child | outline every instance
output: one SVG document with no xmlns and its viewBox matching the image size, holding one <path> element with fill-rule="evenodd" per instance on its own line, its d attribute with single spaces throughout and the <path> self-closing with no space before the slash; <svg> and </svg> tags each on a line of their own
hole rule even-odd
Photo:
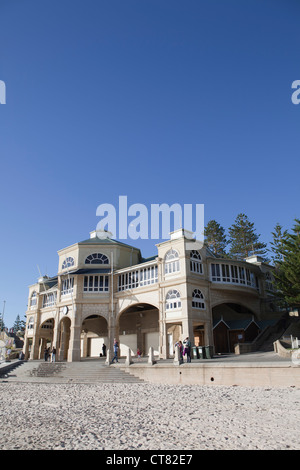
<svg viewBox="0 0 300 470">
<path fill-rule="evenodd" d="M 137 350 L 137 355 L 139 361 L 141 358 L 141 352 L 139 348 Z"/>
</svg>

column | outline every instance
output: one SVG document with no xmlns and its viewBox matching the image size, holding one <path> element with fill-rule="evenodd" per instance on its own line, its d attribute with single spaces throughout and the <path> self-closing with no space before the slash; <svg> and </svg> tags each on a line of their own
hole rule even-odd
<svg viewBox="0 0 300 470">
<path fill-rule="evenodd" d="M 80 361 L 81 353 L 80 347 L 81 333 L 81 327 L 78 325 L 74 325 L 74 327 L 71 323 L 70 334 L 70 338 L 68 352 L 68 362 L 73 362 Z"/>
<path fill-rule="evenodd" d="M 83 344 L 82 353 L 82 357 L 85 358 L 87 357 L 88 349 L 88 344 L 87 331 L 84 331 L 83 336 Z"/>
<path fill-rule="evenodd" d="M 29 358 L 29 339 L 26 334 L 25 337 L 25 339 L 23 348 L 23 352 L 24 354 L 25 360 L 28 360 Z M 26 327 L 27 329 L 27 326 Z"/>
<path fill-rule="evenodd" d="M 68 362 L 73 362 L 80 361 L 81 353 L 81 327 L 82 309 L 82 305 L 74 302 L 72 308 L 69 345 L 68 350 L 68 359 L 67 357 Z"/>
<path fill-rule="evenodd" d="M 56 313 L 54 323 L 54 329 L 53 334 L 52 347 L 55 347 L 58 352 L 58 344 L 59 326 L 59 308 L 56 308 Z"/>
<path fill-rule="evenodd" d="M 187 318 L 186 318 L 182 320 L 182 336 L 183 340 L 187 337 L 189 337 L 189 339 L 192 345 L 194 344 L 193 322 L 193 320 L 188 318 Z"/>
</svg>

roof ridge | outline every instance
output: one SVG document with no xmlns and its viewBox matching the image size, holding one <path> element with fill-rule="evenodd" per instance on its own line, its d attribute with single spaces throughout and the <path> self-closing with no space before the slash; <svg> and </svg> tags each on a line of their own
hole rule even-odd
<svg viewBox="0 0 300 470">
<path fill-rule="evenodd" d="M 127 247 L 140 251 L 140 249 L 131 245 L 127 244 L 111 238 L 105 238 L 101 239 L 97 237 L 93 237 L 95 238 L 90 238 L 77 243 L 77 244 L 81 245 L 79 244 L 114 244 L 123 246 Z"/>
</svg>

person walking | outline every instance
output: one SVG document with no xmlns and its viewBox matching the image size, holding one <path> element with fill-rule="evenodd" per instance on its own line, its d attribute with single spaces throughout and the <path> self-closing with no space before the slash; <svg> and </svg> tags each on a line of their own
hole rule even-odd
<svg viewBox="0 0 300 470">
<path fill-rule="evenodd" d="M 103 357 L 106 357 L 106 346 L 103 342 L 102 351 Z"/>
<path fill-rule="evenodd" d="M 116 362 L 118 362 L 118 350 L 119 348 L 118 343 L 115 339 L 114 342 L 113 348 L 114 352 L 114 356 L 111 362 L 112 364 L 116 358 Z"/>
</svg>

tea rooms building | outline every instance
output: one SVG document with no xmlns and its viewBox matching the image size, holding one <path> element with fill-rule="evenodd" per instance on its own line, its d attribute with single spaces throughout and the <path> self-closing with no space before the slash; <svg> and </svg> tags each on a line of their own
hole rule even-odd
<svg viewBox="0 0 300 470">
<path fill-rule="evenodd" d="M 94 231 L 88 239 L 71 245 L 58 251 L 58 273 L 52 277 L 45 276 L 29 287 L 28 307 L 26 312 L 25 357 L 29 359 L 42 359 L 45 346 L 56 347 L 58 360 L 76 361 L 89 356 L 99 356 L 102 351 L 103 342 L 110 350 L 115 337 L 119 342 L 121 356 L 126 354 L 129 347 L 134 356 L 138 347 L 146 356 L 151 345 L 154 349 L 154 353 L 161 358 L 172 357 L 176 340 L 188 337 L 194 345 L 213 345 L 215 353 L 233 351 L 233 345 L 238 342 L 252 341 L 262 329 L 263 322 L 275 317 L 270 308 L 271 267 L 256 256 L 240 261 L 216 258 L 206 246 L 196 250 L 191 249 L 191 241 L 184 230 L 180 229 L 172 233 L 169 240 L 156 245 L 157 253 L 152 258 L 144 259 L 139 249 L 108 238 L 100 239 Z"/>
</svg>

